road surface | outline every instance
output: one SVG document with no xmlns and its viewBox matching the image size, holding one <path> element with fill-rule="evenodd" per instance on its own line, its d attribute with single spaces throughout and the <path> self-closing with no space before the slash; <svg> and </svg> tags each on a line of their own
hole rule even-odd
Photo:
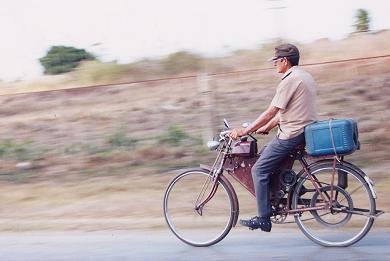
<svg viewBox="0 0 390 261">
<path fill-rule="evenodd" d="M 272 260 L 371 260 L 390 260 L 390 230 L 374 229 L 361 241 L 353 246 L 346 248 L 327 248 L 316 245 L 308 239 L 297 229 L 278 229 L 270 233 L 266 233 L 258 231 L 248 231 L 243 228 L 234 228 L 226 238 L 215 246 L 204 248 L 197 248 L 186 245 L 177 239 L 166 229 L 155 231 L 115 231 L 81 232 L 18 232 L 0 233 L 0 260 L 26 260 L 30 261 L 39 260 L 92 260 L 96 261 L 105 260 L 171 260 Z"/>
</svg>

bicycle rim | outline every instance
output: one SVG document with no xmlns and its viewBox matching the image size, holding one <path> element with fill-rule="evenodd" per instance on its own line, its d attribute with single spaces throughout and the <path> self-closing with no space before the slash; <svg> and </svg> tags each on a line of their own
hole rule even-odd
<svg viewBox="0 0 390 261">
<path fill-rule="evenodd" d="M 302 212 L 295 215 L 295 221 L 304 234 L 313 241 L 324 246 L 349 246 L 361 240 L 368 232 L 372 226 L 374 219 L 368 216 L 374 214 L 376 208 L 375 201 L 368 186 L 363 178 L 355 171 L 351 168 L 342 166 L 338 164 L 336 167 L 337 173 L 335 177 L 334 185 L 339 185 L 334 188 L 334 194 L 336 198 L 335 204 L 337 209 L 343 208 L 347 211 L 337 211 L 329 209 Z M 307 178 L 303 177 L 297 185 L 293 199 L 292 207 L 295 209 L 299 207 L 317 207 L 324 204 L 320 194 L 315 190 L 311 181 Z M 311 172 L 319 181 L 322 187 L 321 191 L 326 193 L 330 196 L 330 186 L 333 169 L 333 165 L 328 163 L 317 166 Z M 368 215 L 362 215 L 351 213 L 351 211 L 357 211 Z M 306 190 L 305 194 L 299 196 L 301 190 Z"/>
<path fill-rule="evenodd" d="M 179 239 L 188 244 L 195 246 L 210 246 L 222 240 L 228 233 L 232 226 L 234 217 L 233 212 L 233 200 L 231 192 L 223 181 L 219 179 L 217 191 L 210 201 L 206 203 L 200 215 L 195 208 L 204 198 L 208 196 L 213 185 L 209 173 L 205 171 L 195 170 L 197 171 L 188 171 L 180 174 L 171 181 L 166 190 L 164 197 L 164 215 L 168 225 L 171 230 Z M 201 189 L 205 186 L 205 190 L 203 194 Z"/>
</svg>

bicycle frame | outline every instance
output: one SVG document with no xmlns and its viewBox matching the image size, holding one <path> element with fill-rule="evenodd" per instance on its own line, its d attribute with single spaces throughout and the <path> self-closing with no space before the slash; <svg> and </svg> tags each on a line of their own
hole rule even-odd
<svg viewBox="0 0 390 261">
<path fill-rule="evenodd" d="M 223 146 L 219 152 L 217 157 L 212 167 L 211 168 L 202 165 L 201 167 L 209 170 L 213 180 L 212 188 L 206 197 L 199 204 L 198 202 L 204 193 L 207 186 L 205 184 L 198 198 L 195 210 L 201 215 L 202 209 L 212 198 L 217 191 L 218 181 L 223 175 L 223 169 L 227 172 L 254 196 L 255 196 L 254 186 L 251 174 L 251 168 L 257 160 L 259 156 L 241 158 L 242 162 L 239 167 L 237 162 L 231 161 L 230 163 L 226 163 L 227 159 L 231 159 L 229 152 L 232 142 L 230 138 Z M 291 209 L 291 199 L 295 189 L 290 189 L 288 192 L 286 210 L 285 208 L 283 214 L 292 214 L 301 213 L 306 211 L 321 210 L 332 207 L 334 191 L 335 170 L 332 174 L 330 188 L 331 186 L 330 197 L 327 192 L 321 190 L 322 186 L 320 182 L 311 174 L 309 164 L 307 163 L 301 150 L 297 150 L 295 157 L 290 163 L 286 163 L 291 168 L 293 161 L 298 160 L 303 168 L 299 176 L 305 175 L 311 182 L 324 203 L 322 206 L 314 207 L 304 207 L 295 209 Z M 271 175 L 271 183 L 277 179 L 279 179 L 279 176 L 273 177 Z M 334 168 L 336 163 L 334 162 Z"/>
<path fill-rule="evenodd" d="M 309 158 L 302 147 L 291 151 L 270 177 L 270 198 L 272 210 L 271 221 L 276 224 L 293 223 L 285 218 L 289 215 L 293 215 L 295 222 L 304 234 L 314 242 L 324 246 L 349 246 L 359 241 L 368 233 L 372 226 L 375 218 L 384 213 L 376 208 L 376 195 L 373 182 L 361 169 L 341 158 L 318 157 Z M 189 169 L 181 173 L 170 182 L 164 195 L 164 215 L 169 227 L 176 236 L 185 243 L 195 246 L 210 246 L 222 240 L 237 223 L 239 214 L 239 204 L 237 195 L 225 172 L 237 181 L 255 197 L 255 192 L 251 171 L 263 151 L 257 152 L 257 141 L 253 136 L 243 137 L 239 141 L 234 141 L 228 136 L 229 131 L 221 131 L 219 141 L 212 141 L 207 144 L 210 150 L 217 150 L 218 154 L 212 166 L 201 165 L 200 168 Z M 219 218 L 222 226 L 215 231 L 207 230 L 208 234 L 203 237 L 193 237 L 192 231 L 195 227 L 206 228 L 213 226 Z M 298 174 L 293 171 L 294 162 L 299 162 L 301 170 Z M 345 229 L 346 234 L 340 237 L 339 232 L 335 227 Z M 194 190 L 181 189 L 181 185 L 185 188 L 193 186 Z M 225 128 L 230 129 L 226 121 Z M 356 198 L 351 196 L 356 192 Z M 171 200 L 177 203 L 169 204 Z M 185 196 L 179 194 L 184 192 Z"/>
<path fill-rule="evenodd" d="M 326 192 L 324 194 L 321 190 L 322 185 L 316 179 L 311 173 L 309 167 L 309 166 L 303 156 L 303 155 L 300 155 L 299 161 L 302 167 L 304 172 L 311 182 L 322 199 L 324 201 L 325 205 L 320 207 L 305 207 L 297 209 L 291 209 L 291 200 L 292 194 L 294 190 L 290 190 L 288 195 L 287 204 L 287 208 L 286 213 L 291 214 L 293 214 L 308 211 L 317 210 L 321 210 L 331 206 L 332 204 L 333 195 L 334 183 L 334 179 L 335 171 L 333 171 L 331 179 L 331 196 L 329 197 Z M 301 152 L 297 152 L 299 153 L 301 154 Z"/>
</svg>

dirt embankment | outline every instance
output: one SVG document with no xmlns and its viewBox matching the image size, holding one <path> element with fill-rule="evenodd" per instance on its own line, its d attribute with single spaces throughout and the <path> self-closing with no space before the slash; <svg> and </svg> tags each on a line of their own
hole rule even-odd
<svg viewBox="0 0 390 261">
<path fill-rule="evenodd" d="M 183 79 L 158 82 L 62 91 L 1 96 L 0 121 L 0 183 L 1 189 L 0 206 L 0 230 L 13 230 L 57 228 L 91 229 L 153 227 L 162 225 L 161 201 L 165 186 L 174 173 L 171 169 L 212 162 L 214 154 L 205 150 L 201 143 L 203 117 L 209 114 L 209 108 L 204 106 L 204 94 L 200 93 L 196 79 Z M 306 67 L 319 83 L 318 102 L 320 115 L 322 119 L 348 117 L 355 118 L 359 124 L 361 150 L 350 156 L 350 160 L 358 165 L 377 181 L 378 207 L 390 211 L 390 206 L 386 200 L 390 195 L 390 179 L 387 174 L 390 164 L 388 155 L 390 142 L 390 75 L 389 58 Z M 211 113 L 215 128 L 220 127 L 223 118 L 229 119 L 234 126 L 254 119 L 269 104 L 279 78 L 272 70 L 213 77 L 209 83 L 214 106 Z M 242 207 L 253 213 L 254 202 L 250 195 L 244 191 L 239 191 Z M 266 137 L 259 142 L 260 146 L 271 137 Z M 378 224 L 384 225 L 385 221 L 378 220 Z"/>
</svg>

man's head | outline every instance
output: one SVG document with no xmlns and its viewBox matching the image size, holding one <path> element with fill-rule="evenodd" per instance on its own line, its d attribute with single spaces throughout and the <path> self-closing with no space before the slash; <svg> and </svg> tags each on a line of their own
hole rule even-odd
<svg viewBox="0 0 390 261">
<path fill-rule="evenodd" d="M 290 44 L 286 43 L 288 44 L 282 44 L 276 47 L 275 48 L 275 55 L 270 60 L 274 62 L 274 66 L 276 66 L 277 70 L 279 73 L 283 73 L 293 66 L 298 65 L 300 56 L 298 48 L 294 45 Z"/>
</svg>

